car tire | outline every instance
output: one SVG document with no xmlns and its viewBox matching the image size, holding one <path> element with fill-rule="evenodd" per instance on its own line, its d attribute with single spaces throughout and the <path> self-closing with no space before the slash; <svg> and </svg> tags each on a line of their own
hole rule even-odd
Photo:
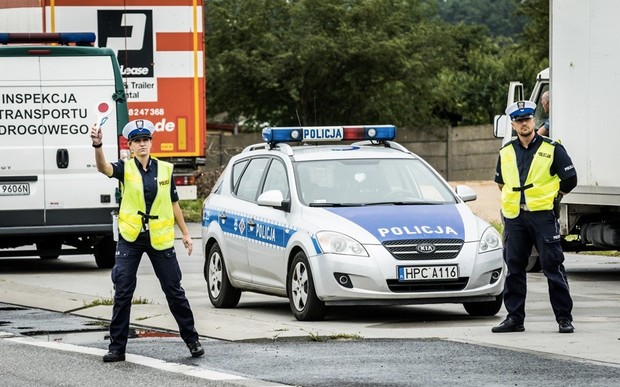
<svg viewBox="0 0 620 387">
<path fill-rule="evenodd" d="M 94 245 L 94 255 L 96 264 L 98 268 L 103 269 L 109 269 L 113 267 L 115 263 L 116 246 L 116 242 L 112 236 L 106 236 L 100 241 Z"/>
<path fill-rule="evenodd" d="M 49 241 L 41 241 L 36 243 L 37 252 L 42 260 L 49 260 L 58 259 L 61 251 L 62 246 L 61 242 L 56 242 L 47 240 Z"/>
<path fill-rule="evenodd" d="M 205 261 L 204 270 L 204 277 L 207 283 L 207 288 L 210 300 L 213 306 L 217 308 L 234 308 L 238 304 L 241 295 L 241 291 L 232 286 L 229 280 L 223 255 L 219 246 L 216 242 L 211 247 Z"/>
<path fill-rule="evenodd" d="M 302 321 L 316 321 L 321 320 L 325 317 L 327 310 L 325 303 L 318 298 L 316 294 L 313 282 L 313 276 L 307 258 L 303 252 L 298 252 L 293 259 L 287 278 L 287 292 L 292 313 L 297 320 Z"/>
<path fill-rule="evenodd" d="M 498 295 L 494 301 L 480 302 L 474 302 L 464 303 L 463 305 L 468 314 L 472 316 L 493 316 L 497 314 L 502 307 L 503 299 L 503 294 Z"/>
</svg>

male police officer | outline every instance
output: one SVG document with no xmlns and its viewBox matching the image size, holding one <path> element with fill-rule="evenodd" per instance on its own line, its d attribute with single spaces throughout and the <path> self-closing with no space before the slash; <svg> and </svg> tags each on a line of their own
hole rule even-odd
<svg viewBox="0 0 620 387">
<path fill-rule="evenodd" d="M 492 328 L 492 332 L 524 332 L 526 285 L 526 267 L 533 244 L 537 247 L 543 272 L 547 278 L 551 304 L 561 333 L 570 333 L 574 331 L 571 314 L 573 305 L 563 264 L 564 258 L 559 235 L 559 226 L 553 206 L 558 205 L 562 195 L 571 191 L 577 184 L 577 175 L 571 160 L 563 146 L 553 140 L 536 134 L 534 115 L 536 105 L 529 101 L 519 101 L 509 106 L 506 110 L 512 121 L 512 126 L 518 137 L 500 149 L 495 180 L 502 192 L 501 197 L 502 213 L 505 219 L 504 238 L 504 257 L 507 267 L 507 273 L 504 292 L 504 303 L 508 313 L 507 318 L 499 325 Z"/>
<path fill-rule="evenodd" d="M 128 336 L 131 303 L 136 284 L 136 274 L 143 252 L 148 255 L 165 294 L 171 311 L 179 327 L 180 335 L 187 345 L 193 358 L 204 354 L 195 329 L 193 314 L 181 283 L 181 273 L 173 245 L 175 236 L 174 225 L 175 220 L 182 232 L 182 240 L 190 255 L 192 251 L 192 242 L 178 202 L 178 197 L 172 176 L 173 165 L 150 157 L 151 142 L 154 124 L 147 120 L 133 120 L 124 127 L 123 135 L 127 140 L 134 157 L 127 161 L 121 160 L 114 163 L 107 163 L 102 148 L 102 129 L 96 125 L 91 129 L 92 144 L 95 149 L 97 170 L 109 177 L 116 177 L 122 184 L 122 199 L 119 211 L 119 230 L 120 236 L 117 247 L 115 265 L 112 270 L 112 278 L 115 288 L 113 314 L 110 326 L 110 338 L 109 351 L 103 358 L 104 362 L 125 361 L 125 352 Z"/>
</svg>

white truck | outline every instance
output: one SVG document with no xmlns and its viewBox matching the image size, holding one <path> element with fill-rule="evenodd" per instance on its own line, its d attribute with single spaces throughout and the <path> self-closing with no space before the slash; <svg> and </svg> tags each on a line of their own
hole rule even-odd
<svg viewBox="0 0 620 387">
<path fill-rule="evenodd" d="M 544 90 L 550 88 L 550 136 L 563 144 L 573 160 L 578 176 L 578 186 L 562 199 L 560 219 L 564 251 L 607 250 L 620 250 L 620 154 L 618 147 L 620 136 L 616 114 L 619 107 L 615 93 L 620 89 L 620 25 L 617 20 L 620 10 L 620 0 L 550 0 L 550 68 L 539 73 L 530 98 L 540 107 L 540 98 Z M 494 125 L 495 136 L 504 138 L 504 144 L 513 137 L 506 116 L 497 116 Z M 509 88 L 508 103 L 523 98 L 523 85 L 512 81 Z M 542 113 L 542 108 L 537 108 L 537 117 Z"/>
<path fill-rule="evenodd" d="M 103 149 L 108 160 L 119 159 L 119 134 L 117 128 L 122 128 L 128 120 L 128 109 L 120 68 L 112 49 L 94 47 L 95 33 L 0 33 L 0 257 L 37 255 L 52 260 L 60 255 L 93 254 L 99 268 L 110 268 L 114 265 L 116 244 L 113 237 L 113 219 L 111 213 L 119 208 L 119 188 L 116 179 L 109 179 L 97 172 L 89 135 L 92 124 L 100 121 L 106 142 Z"/>
</svg>

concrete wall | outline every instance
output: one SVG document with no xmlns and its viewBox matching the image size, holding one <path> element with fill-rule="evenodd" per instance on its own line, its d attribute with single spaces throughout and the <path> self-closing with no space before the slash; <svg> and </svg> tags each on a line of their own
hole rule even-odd
<svg viewBox="0 0 620 387">
<path fill-rule="evenodd" d="M 475 180 L 493 180 L 498 152 L 502 141 L 493 137 L 491 124 L 480 126 L 435 128 L 428 130 L 398 129 L 398 134 L 396 140 L 408 149 L 419 155 L 432 165 L 445 179 L 452 181 Z M 215 174 L 227 163 L 232 156 L 243 150 L 246 146 L 262 142 L 260 133 L 232 135 L 213 132 L 207 134 L 207 147 L 205 172 Z"/>
</svg>

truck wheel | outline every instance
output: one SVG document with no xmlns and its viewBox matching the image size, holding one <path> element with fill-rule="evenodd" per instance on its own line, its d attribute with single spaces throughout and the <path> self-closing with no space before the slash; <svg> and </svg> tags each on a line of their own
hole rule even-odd
<svg viewBox="0 0 620 387">
<path fill-rule="evenodd" d="M 321 320 L 325 317 L 327 310 L 324 302 L 319 299 L 316 294 L 313 282 L 313 276 L 307 258 L 303 252 L 298 252 L 293 259 L 287 278 L 287 292 L 292 313 L 297 320 L 304 321 L 314 321 Z"/>
<path fill-rule="evenodd" d="M 503 299 L 503 294 L 499 294 L 494 301 L 482 302 L 476 302 L 464 303 L 463 305 L 468 314 L 472 316 L 493 316 L 497 314 L 502 307 Z"/>
<path fill-rule="evenodd" d="M 61 251 L 61 246 L 62 246 L 61 242 L 49 241 L 41 241 L 36 243 L 37 253 L 39 254 L 40 258 L 45 260 L 58 259 Z"/>
<path fill-rule="evenodd" d="M 101 241 L 94 245 L 94 255 L 97 266 L 101 269 L 108 269 L 113 267 L 115 263 L 116 243 L 111 236 L 105 236 Z"/>
<path fill-rule="evenodd" d="M 217 308 L 234 308 L 238 304 L 241 295 L 241 291 L 233 287 L 229 280 L 227 273 L 223 255 L 219 246 L 216 242 L 211 247 L 205 262 L 203 274 L 207 283 L 208 292 L 210 300 L 213 306 Z"/>
</svg>

